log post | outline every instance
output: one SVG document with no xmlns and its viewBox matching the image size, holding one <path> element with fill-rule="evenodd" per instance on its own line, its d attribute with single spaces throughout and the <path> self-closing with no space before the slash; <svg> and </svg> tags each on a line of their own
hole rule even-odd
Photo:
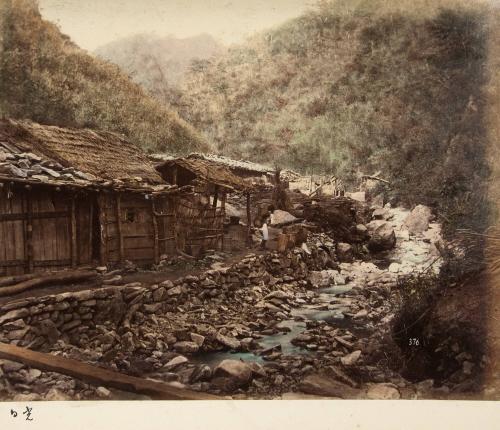
<svg viewBox="0 0 500 430">
<path fill-rule="evenodd" d="M 26 242 L 27 264 L 27 269 L 28 273 L 32 273 L 34 268 L 34 261 L 33 263 L 34 258 L 33 239 L 33 216 L 32 197 L 30 192 L 28 190 L 27 197 L 27 209 L 26 232 Z"/>
<path fill-rule="evenodd" d="M 215 185 L 214 197 L 213 202 L 213 207 L 215 208 L 217 207 L 218 197 L 219 186 L 217 185 Z"/>
<path fill-rule="evenodd" d="M 71 247 L 71 266 L 74 268 L 77 264 L 77 242 L 76 219 L 76 200 L 74 195 L 71 199 L 70 218 L 70 225 Z"/>
<path fill-rule="evenodd" d="M 151 198 L 152 220 L 153 227 L 154 243 L 154 260 L 155 264 L 159 264 L 159 244 L 158 227 L 158 223 L 156 215 L 156 210 L 154 198 Z"/>
<path fill-rule="evenodd" d="M 222 195 L 221 208 L 222 227 L 221 240 L 221 250 L 224 251 L 224 229 L 225 215 L 226 215 L 225 211 L 225 207 L 227 195 L 228 194 L 224 191 Z"/>
<path fill-rule="evenodd" d="M 106 208 L 106 199 L 104 195 L 100 194 L 98 197 L 98 207 L 99 215 L 100 237 L 100 264 L 104 267 L 107 263 L 107 241 Z"/>
<path fill-rule="evenodd" d="M 121 213 L 121 196 L 118 192 L 116 195 L 115 207 L 116 205 L 116 221 L 118 238 L 119 252 L 119 261 L 123 263 L 124 257 L 124 246 L 122 230 Z"/>
<path fill-rule="evenodd" d="M 178 168 L 177 170 L 177 165 L 174 165 L 172 171 L 173 178 L 172 181 L 173 185 L 177 185 L 177 174 L 178 172 L 177 173 Z"/>
<path fill-rule="evenodd" d="M 250 192 L 247 192 L 246 197 L 246 201 L 247 221 L 247 244 L 251 244 L 251 216 L 250 205 L 251 203 Z"/>
<path fill-rule="evenodd" d="M 93 252 L 93 224 L 94 226 L 93 219 L 93 208 L 94 204 L 92 199 L 89 199 L 89 234 L 88 238 L 89 254 L 88 253 L 89 258 L 89 262 L 92 262 Z"/>
</svg>

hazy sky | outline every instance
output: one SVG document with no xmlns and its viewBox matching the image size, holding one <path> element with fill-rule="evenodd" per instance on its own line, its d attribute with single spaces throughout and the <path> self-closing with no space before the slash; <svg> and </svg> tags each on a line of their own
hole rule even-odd
<svg viewBox="0 0 500 430">
<path fill-rule="evenodd" d="M 314 4 L 314 0 L 39 0 L 40 10 L 44 18 L 58 24 L 63 32 L 69 35 L 80 47 L 90 50 L 118 38 L 138 33 L 154 33 L 160 36 L 170 34 L 180 37 L 185 37 L 207 32 L 225 44 L 242 41 L 246 35 L 267 28 L 296 16 Z"/>
</svg>

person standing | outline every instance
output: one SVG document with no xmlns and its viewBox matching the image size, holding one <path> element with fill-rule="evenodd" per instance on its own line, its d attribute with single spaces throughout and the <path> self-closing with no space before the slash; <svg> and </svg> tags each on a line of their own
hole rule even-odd
<svg viewBox="0 0 500 430">
<path fill-rule="evenodd" d="M 262 234 L 261 249 L 266 249 L 267 247 L 267 242 L 269 238 L 268 226 L 267 222 L 268 223 L 267 219 L 264 219 L 263 222 L 261 229 Z"/>
</svg>

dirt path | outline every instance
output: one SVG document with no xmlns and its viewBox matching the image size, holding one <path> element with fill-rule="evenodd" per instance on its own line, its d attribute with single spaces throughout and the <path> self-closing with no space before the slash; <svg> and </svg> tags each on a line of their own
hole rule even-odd
<svg viewBox="0 0 500 430">
<path fill-rule="evenodd" d="M 146 284 L 155 284 L 160 283 L 166 280 L 175 280 L 190 275 L 198 275 L 206 271 L 209 267 L 205 265 L 196 264 L 189 264 L 189 260 L 184 266 L 177 265 L 162 271 L 150 271 L 142 270 L 122 275 L 122 285 L 127 283 L 138 282 Z M 60 285 L 50 285 L 25 291 L 21 293 L 10 296 L 0 297 L 0 305 L 15 300 L 31 297 L 41 297 L 54 294 L 60 294 L 66 292 L 73 292 L 99 288 L 106 288 L 107 286 L 102 284 L 100 279 L 90 281 Z M 253 253 L 257 255 L 267 252 L 256 248 L 252 248 L 229 254 L 228 254 L 219 262 L 225 266 L 230 266 L 243 258 L 246 254 Z"/>
<path fill-rule="evenodd" d="M 488 350 L 488 364 L 485 381 L 484 390 L 485 397 L 491 399 L 500 399 L 500 220 L 497 215 L 492 231 L 499 239 L 488 240 L 486 255 L 488 263 L 487 281 L 489 301 L 487 334 Z M 488 87 L 487 100 L 488 111 L 487 122 L 489 143 L 488 148 L 488 158 L 492 172 L 489 188 L 489 198 L 494 208 L 500 215 L 500 42 L 500 15 L 491 16 L 491 28 L 488 53 L 489 58 L 488 69 L 490 76 L 490 82 Z"/>
</svg>

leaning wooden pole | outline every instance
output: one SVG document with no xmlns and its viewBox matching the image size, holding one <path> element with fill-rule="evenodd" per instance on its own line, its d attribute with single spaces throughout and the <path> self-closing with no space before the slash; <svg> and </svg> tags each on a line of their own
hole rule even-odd
<svg viewBox="0 0 500 430">
<path fill-rule="evenodd" d="M 54 372 L 70 376 L 91 384 L 105 386 L 125 391 L 147 395 L 156 400 L 215 400 L 221 398 L 213 395 L 174 387 L 165 383 L 131 376 L 87 364 L 76 360 L 41 352 L 37 352 L 10 344 L 0 343 L 0 358 L 20 362 L 43 371 Z"/>
<path fill-rule="evenodd" d="M 251 201 L 250 192 L 247 192 L 246 196 L 246 200 L 247 220 L 247 243 L 250 244 L 251 242 L 251 212 L 250 207 Z"/>
</svg>

